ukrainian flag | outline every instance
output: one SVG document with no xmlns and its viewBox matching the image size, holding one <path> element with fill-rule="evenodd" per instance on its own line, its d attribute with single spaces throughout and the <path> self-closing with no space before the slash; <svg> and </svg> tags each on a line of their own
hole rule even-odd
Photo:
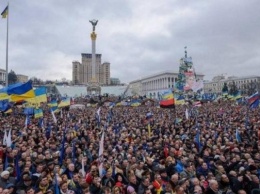
<svg viewBox="0 0 260 194">
<path fill-rule="evenodd" d="M 227 97 L 228 95 L 228 91 L 227 93 L 226 91 L 222 93 L 223 98 L 224 97 Z"/>
<path fill-rule="evenodd" d="M 185 104 L 185 100 L 183 96 L 179 96 L 177 99 L 176 101 L 175 99 L 175 104 L 178 105 L 184 105 Z"/>
<path fill-rule="evenodd" d="M 6 6 L 6 7 L 1 14 L 2 18 L 7 18 L 8 14 L 8 6 Z"/>
<path fill-rule="evenodd" d="M 35 118 L 39 118 L 43 117 L 43 110 L 41 109 L 34 109 L 34 116 Z"/>
<path fill-rule="evenodd" d="M 121 106 L 123 104 L 121 102 L 117 102 L 116 105 L 117 106 Z"/>
<path fill-rule="evenodd" d="M 9 96 L 7 92 L 7 87 L 0 89 L 0 100 L 9 100 L 10 97 Z"/>
<path fill-rule="evenodd" d="M 33 98 L 26 100 L 26 101 L 34 107 L 39 107 L 41 103 L 47 102 L 46 88 L 44 87 L 40 87 L 42 88 L 38 88 L 34 90 L 35 96 L 35 98 Z"/>
<path fill-rule="evenodd" d="M 48 104 L 48 106 L 51 108 L 49 109 L 55 113 L 59 112 L 57 101 L 53 101 Z"/>
<path fill-rule="evenodd" d="M 12 109 L 10 108 L 3 113 L 7 113 L 6 114 L 12 113 Z"/>
<path fill-rule="evenodd" d="M 6 91 L 1 91 L 0 89 L 0 100 L 9 100 L 9 96 Z"/>
<path fill-rule="evenodd" d="M 53 101 L 47 104 L 49 105 L 47 106 L 52 107 L 58 107 L 57 101 Z"/>
<path fill-rule="evenodd" d="M 11 87 L 8 87 L 7 92 L 10 97 L 11 101 L 17 102 L 18 101 L 26 100 L 30 98 L 34 98 L 35 97 L 35 93 L 34 93 L 31 80 L 23 84 L 17 84 Z"/>
<path fill-rule="evenodd" d="M 234 100 L 238 100 L 242 98 L 241 92 L 239 92 L 234 96 Z"/>
<path fill-rule="evenodd" d="M 140 101 L 136 100 L 135 100 L 131 102 L 131 106 L 133 107 L 140 106 L 141 105 Z"/>
<path fill-rule="evenodd" d="M 58 105 L 58 108 L 69 106 L 70 106 L 70 100 L 71 99 L 67 98 L 62 100 L 61 101 Z"/>
</svg>

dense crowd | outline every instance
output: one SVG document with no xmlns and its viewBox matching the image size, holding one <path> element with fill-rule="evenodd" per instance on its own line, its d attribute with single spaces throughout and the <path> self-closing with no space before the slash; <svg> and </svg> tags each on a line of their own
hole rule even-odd
<svg viewBox="0 0 260 194">
<path fill-rule="evenodd" d="M 3 114 L 0 118 L 0 128 L 2 139 L 4 138 L 4 132 L 12 129 L 11 133 L 12 145 L 8 148 L 1 140 L 0 151 L 0 193 L 7 194 L 49 194 L 53 193 L 68 194 L 153 194 L 216 194 L 230 194 L 234 193 L 241 194 L 250 193 L 254 190 L 259 193 L 260 159 L 258 132 L 260 128 L 260 108 L 255 109 L 225 101 L 204 104 L 200 107 L 193 107 L 189 105 L 178 106 L 174 109 L 164 109 L 151 105 L 143 105 L 136 107 L 128 107 L 116 106 L 112 108 L 104 106 L 100 107 L 100 120 L 97 114 L 98 107 L 89 107 L 82 109 L 64 110 L 60 113 L 56 113 L 57 123 L 54 123 L 53 117 L 48 111 L 44 112 L 43 120 L 31 118 L 29 124 L 25 127 L 25 115 L 15 112 L 8 114 Z M 104 152 L 99 156 L 101 136 L 104 135 Z"/>
</svg>

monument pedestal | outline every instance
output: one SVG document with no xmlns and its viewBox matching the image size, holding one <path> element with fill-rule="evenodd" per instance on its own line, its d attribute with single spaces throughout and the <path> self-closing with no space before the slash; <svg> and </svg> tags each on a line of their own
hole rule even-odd
<svg viewBox="0 0 260 194">
<path fill-rule="evenodd" d="M 90 82 L 89 84 L 88 82 L 87 90 L 87 94 L 90 95 L 101 95 L 101 88 L 99 84 L 100 83 L 94 82 Z"/>
</svg>

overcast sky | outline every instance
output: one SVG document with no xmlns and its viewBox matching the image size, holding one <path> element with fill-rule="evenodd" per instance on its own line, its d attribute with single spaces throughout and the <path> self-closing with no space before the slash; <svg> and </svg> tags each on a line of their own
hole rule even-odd
<svg viewBox="0 0 260 194">
<path fill-rule="evenodd" d="M 88 20 L 96 19 L 100 20 L 96 26 L 97 40 L 96 46 L 97 53 L 102 54 L 102 62 L 107 61 L 111 63 L 111 77 L 117 77 L 123 82 L 128 82 L 146 76 L 167 70 L 178 71 L 179 59 L 184 56 L 184 46 L 188 47 L 188 56 L 192 56 L 194 65 L 196 71 L 204 74 L 206 79 L 210 79 L 216 75 L 223 74 L 239 76 L 250 75 L 260 75 L 260 17 L 259 0 L 160 0 L 76 0 L 10 0 L 9 41 L 9 69 L 13 69 L 18 74 L 24 74 L 30 77 L 35 76 L 44 80 L 49 79 L 54 80 L 64 78 L 72 80 L 72 60 L 81 61 L 81 53 L 91 53 L 91 44 L 90 35 L 92 27 Z M 6 20 L 0 19 L 0 68 L 5 69 L 6 29 Z M 0 5 L 1 11 L 6 7 L 7 1 L 1 0 Z"/>
</svg>

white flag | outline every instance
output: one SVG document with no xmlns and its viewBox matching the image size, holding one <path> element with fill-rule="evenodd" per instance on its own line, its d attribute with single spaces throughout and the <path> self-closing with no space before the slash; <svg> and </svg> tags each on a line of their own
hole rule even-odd
<svg viewBox="0 0 260 194">
<path fill-rule="evenodd" d="M 7 147 L 11 147 L 12 143 L 11 137 L 12 135 L 11 131 L 13 130 L 10 129 L 7 137 L 6 142 Z"/>
<path fill-rule="evenodd" d="M 63 118 L 63 112 L 61 108 L 60 111 L 60 117 Z"/>
<path fill-rule="evenodd" d="M 8 138 L 7 133 L 5 129 L 3 141 L 3 145 L 7 145 L 7 141 L 6 143 L 7 140 L 7 136 Z"/>
<path fill-rule="evenodd" d="M 53 111 L 51 109 L 51 112 L 54 122 L 57 123 L 57 120 L 55 115 Z"/>
<path fill-rule="evenodd" d="M 86 176 L 86 172 L 85 171 L 83 157 L 82 160 L 82 174 L 84 178 Z"/>
<path fill-rule="evenodd" d="M 28 115 L 26 115 L 25 124 L 26 129 L 28 125 Z"/>
<path fill-rule="evenodd" d="M 189 113 L 187 108 L 186 107 L 185 114 L 187 121 L 189 118 Z"/>
<path fill-rule="evenodd" d="M 100 114 L 101 108 L 99 106 L 99 109 L 97 111 L 98 120 L 100 123 Z"/>
<path fill-rule="evenodd" d="M 104 144 L 104 132 L 103 130 L 99 145 L 99 173 L 100 177 L 102 177 L 103 165 L 103 158 Z"/>
</svg>

